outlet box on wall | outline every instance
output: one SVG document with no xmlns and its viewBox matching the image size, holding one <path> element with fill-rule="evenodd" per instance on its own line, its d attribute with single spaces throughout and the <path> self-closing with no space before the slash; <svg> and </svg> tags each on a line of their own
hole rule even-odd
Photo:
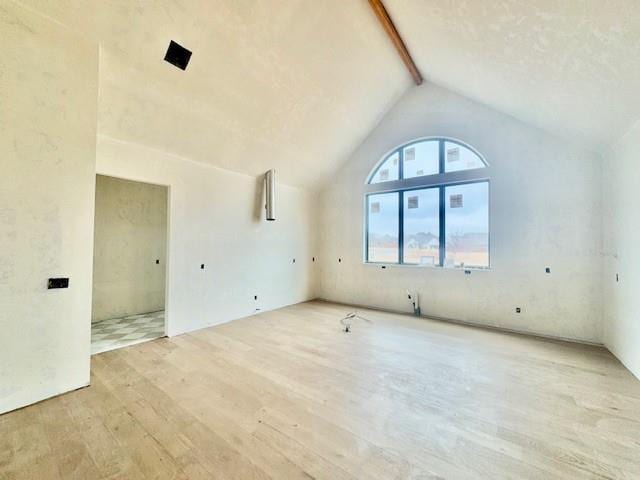
<svg viewBox="0 0 640 480">
<path fill-rule="evenodd" d="M 47 288 L 50 289 L 64 289 L 69 288 L 69 278 L 64 277 L 62 278 L 49 278 L 48 281 Z"/>
</svg>

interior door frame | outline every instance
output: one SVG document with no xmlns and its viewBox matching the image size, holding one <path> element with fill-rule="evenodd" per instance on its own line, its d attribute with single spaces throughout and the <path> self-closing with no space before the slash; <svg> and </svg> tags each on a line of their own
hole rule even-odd
<svg viewBox="0 0 640 480">
<path fill-rule="evenodd" d="M 171 262 L 170 254 L 171 232 L 171 216 L 172 194 L 172 185 L 159 182 L 154 182 L 130 176 L 122 175 L 117 175 L 96 171 L 95 176 L 97 182 L 97 176 L 101 176 L 151 185 L 158 186 L 166 188 L 167 195 L 166 196 L 166 227 L 165 258 L 165 277 L 164 320 L 164 329 L 162 338 L 169 336 L 170 308 L 170 270 Z M 92 302 L 93 300 L 93 260 L 95 253 L 92 248 L 92 286 L 91 290 L 92 294 Z M 94 190 L 94 233 L 95 231 L 95 188 Z M 92 239 L 95 247 L 95 239 Z M 88 341 L 91 343 L 91 336 Z"/>
</svg>

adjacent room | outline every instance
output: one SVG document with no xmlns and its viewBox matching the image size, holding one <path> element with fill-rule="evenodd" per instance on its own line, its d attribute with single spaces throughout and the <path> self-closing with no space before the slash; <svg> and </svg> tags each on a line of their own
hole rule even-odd
<svg viewBox="0 0 640 480">
<path fill-rule="evenodd" d="M 165 301 L 167 230 L 167 208 L 168 194 L 167 187 L 97 175 L 95 197 L 93 276 L 91 340 L 91 353 L 95 354 L 165 336 Z"/>
<path fill-rule="evenodd" d="M 422 0 L 108 0 L 0 0 L 0 305 L 0 480 L 195 479 L 559 479 L 640 479 L 640 216 L 635 207 L 640 180 L 640 4 L 635 0 L 504 1 Z"/>
</svg>

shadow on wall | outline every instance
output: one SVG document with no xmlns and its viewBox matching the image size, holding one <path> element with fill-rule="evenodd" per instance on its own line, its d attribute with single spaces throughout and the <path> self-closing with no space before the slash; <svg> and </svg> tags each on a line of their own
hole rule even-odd
<svg viewBox="0 0 640 480">
<path fill-rule="evenodd" d="M 265 187 L 264 176 L 260 176 L 256 177 L 256 181 L 255 196 L 253 217 L 255 222 L 260 222 L 262 219 L 265 206 Z"/>
</svg>

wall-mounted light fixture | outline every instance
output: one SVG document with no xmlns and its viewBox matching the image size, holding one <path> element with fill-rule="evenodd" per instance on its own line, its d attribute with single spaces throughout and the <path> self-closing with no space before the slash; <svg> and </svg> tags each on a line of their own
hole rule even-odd
<svg viewBox="0 0 640 480">
<path fill-rule="evenodd" d="M 271 221 L 275 221 L 275 170 L 272 169 L 266 172 L 265 177 L 265 182 L 266 202 L 265 206 L 266 212 L 266 220 Z"/>
</svg>

